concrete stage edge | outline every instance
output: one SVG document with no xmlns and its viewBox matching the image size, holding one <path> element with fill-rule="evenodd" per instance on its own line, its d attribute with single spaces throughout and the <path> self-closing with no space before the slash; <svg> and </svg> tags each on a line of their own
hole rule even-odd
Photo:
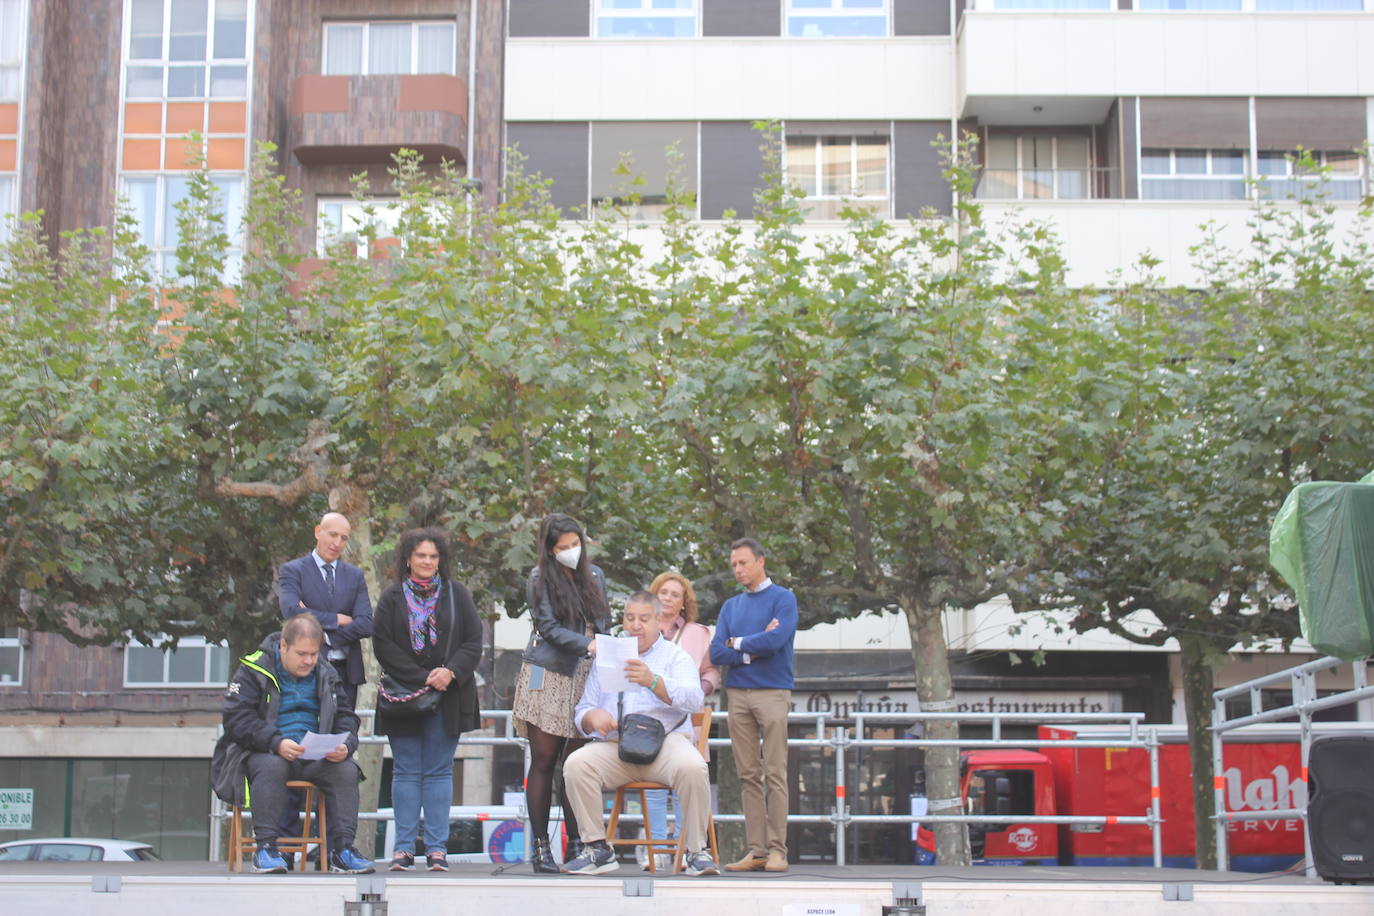
<svg viewBox="0 0 1374 916">
<path fill-rule="evenodd" d="M 789 874 L 696 878 L 652 876 L 629 865 L 605 876 L 533 876 L 526 865 L 511 866 L 498 873 L 490 866 L 456 866 L 448 873 L 381 873 L 371 876 L 319 875 L 230 875 L 219 865 L 203 863 L 0 863 L 0 913 L 4 916 L 241 916 L 245 915 L 340 916 L 348 909 L 365 916 L 381 909 L 355 906 L 366 895 L 380 895 L 388 916 L 435 916 L 470 913 L 551 916 L 880 916 L 901 897 L 919 901 L 928 916 L 999 914 L 1023 916 L 1306 916 L 1374 916 L 1374 885 L 1339 886 L 1299 876 L 1126 868 L 936 868 L 884 866 L 795 866 Z"/>
</svg>

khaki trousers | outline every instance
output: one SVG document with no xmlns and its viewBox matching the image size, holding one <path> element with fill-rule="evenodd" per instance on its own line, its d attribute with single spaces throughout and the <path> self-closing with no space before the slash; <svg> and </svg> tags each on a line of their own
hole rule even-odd
<svg viewBox="0 0 1374 916">
<path fill-rule="evenodd" d="M 688 737 L 678 731 L 666 736 L 663 747 L 652 764 L 629 764 L 619 760 L 617 742 L 594 741 L 577 750 L 566 759 L 563 770 L 566 793 L 575 813 L 581 838 L 587 844 L 606 838 L 602 793 L 634 781 L 655 781 L 672 787 L 681 802 L 679 829 L 682 833 L 686 852 L 697 852 L 707 847 L 706 826 L 710 811 L 711 797 L 707 764 Z"/>
<path fill-rule="evenodd" d="M 789 810 L 787 741 L 791 691 L 786 689 L 728 688 L 728 729 L 740 782 L 747 841 L 752 856 L 764 857 L 771 851 L 787 855 L 787 815 Z"/>
</svg>

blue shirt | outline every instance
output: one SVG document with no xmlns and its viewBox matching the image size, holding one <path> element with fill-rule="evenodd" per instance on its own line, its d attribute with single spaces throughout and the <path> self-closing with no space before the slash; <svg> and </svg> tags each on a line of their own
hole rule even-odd
<svg viewBox="0 0 1374 916">
<path fill-rule="evenodd" d="M 755 591 L 737 594 L 726 601 L 722 607 L 710 649 L 711 660 L 718 665 L 730 665 L 725 680 L 725 687 L 764 689 L 790 689 L 794 688 L 793 647 L 798 620 L 797 602 L 791 591 L 775 583 Z M 741 637 L 737 649 L 727 645 L 734 637 Z M 765 629 L 774 618 L 780 624 L 772 630 Z"/>
</svg>

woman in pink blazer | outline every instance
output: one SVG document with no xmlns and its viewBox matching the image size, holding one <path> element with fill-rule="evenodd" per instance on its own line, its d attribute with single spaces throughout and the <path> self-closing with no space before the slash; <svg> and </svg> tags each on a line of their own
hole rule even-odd
<svg viewBox="0 0 1374 916">
<path fill-rule="evenodd" d="M 712 634 L 709 628 L 696 622 L 698 617 L 697 601 L 691 583 L 679 573 L 671 571 L 659 574 L 648 589 L 660 602 L 660 629 L 663 636 L 679 645 L 698 664 L 702 694 L 709 696 L 719 689 L 721 678 L 720 670 L 709 659 L 709 646 Z"/>
</svg>

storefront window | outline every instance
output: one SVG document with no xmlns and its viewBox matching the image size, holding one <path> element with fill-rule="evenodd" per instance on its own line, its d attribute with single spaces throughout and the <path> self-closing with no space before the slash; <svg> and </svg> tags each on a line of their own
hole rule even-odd
<svg viewBox="0 0 1374 916">
<path fill-rule="evenodd" d="M 34 789 L 33 829 L 0 831 L 0 842 L 45 837 L 80 836 L 123 839 L 150 844 L 162 859 L 206 860 L 209 853 L 209 761 L 202 759 L 10 759 L 0 759 L 0 787 Z"/>
</svg>

